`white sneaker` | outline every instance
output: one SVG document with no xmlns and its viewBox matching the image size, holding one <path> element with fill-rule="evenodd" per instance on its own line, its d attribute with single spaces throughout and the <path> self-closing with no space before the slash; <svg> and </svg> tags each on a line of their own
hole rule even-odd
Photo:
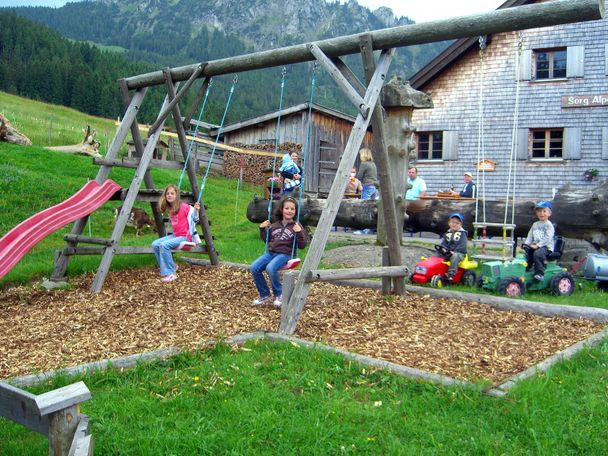
<svg viewBox="0 0 608 456">
<path fill-rule="evenodd" d="M 252 303 L 254 305 L 261 305 L 271 299 L 270 295 L 265 297 L 259 297 L 255 299 Z"/>
<path fill-rule="evenodd" d="M 274 307 L 276 307 L 280 308 L 282 304 L 282 298 L 279 294 L 279 296 L 276 296 L 273 302 Z"/>
</svg>

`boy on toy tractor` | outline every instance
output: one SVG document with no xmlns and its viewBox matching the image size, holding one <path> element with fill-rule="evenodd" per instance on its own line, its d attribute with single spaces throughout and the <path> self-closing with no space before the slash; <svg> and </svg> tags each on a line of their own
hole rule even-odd
<svg viewBox="0 0 608 456">
<path fill-rule="evenodd" d="M 423 258 L 421 262 L 417 263 L 415 267 L 414 274 L 410 277 L 412 282 L 422 284 L 426 283 L 430 280 L 432 287 L 441 287 L 444 282 L 453 284 L 461 282 L 471 286 L 475 285 L 476 281 L 476 276 L 474 270 L 477 266 L 477 262 L 468 260 L 467 253 L 467 234 L 462 225 L 464 221 L 463 215 L 457 212 L 453 212 L 450 216 L 448 221 L 449 229 L 444 235 L 440 244 L 435 246 L 438 256 L 427 258 Z"/>
</svg>

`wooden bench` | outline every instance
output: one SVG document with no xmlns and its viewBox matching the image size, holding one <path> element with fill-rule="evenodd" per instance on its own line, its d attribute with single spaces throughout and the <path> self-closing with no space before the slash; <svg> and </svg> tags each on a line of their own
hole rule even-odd
<svg viewBox="0 0 608 456">
<path fill-rule="evenodd" d="M 93 440 L 89 430 L 89 420 L 87 416 L 80 413 L 79 404 L 91 398 L 91 393 L 83 382 L 79 382 L 39 395 L 35 395 L 4 382 L 0 382 L 0 416 L 4 417 L 48 437 L 49 441 L 49 455 L 56 456 L 87 456 L 93 454 Z"/>
</svg>

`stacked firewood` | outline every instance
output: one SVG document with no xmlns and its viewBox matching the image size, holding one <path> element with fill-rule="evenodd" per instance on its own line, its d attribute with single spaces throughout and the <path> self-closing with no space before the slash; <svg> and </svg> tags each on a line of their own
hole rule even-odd
<svg viewBox="0 0 608 456">
<path fill-rule="evenodd" d="M 242 167 L 243 171 L 243 181 L 257 185 L 263 185 L 268 175 L 272 176 L 272 169 L 275 159 L 271 156 L 265 156 L 225 151 L 224 155 L 223 174 L 229 178 L 239 178 Z M 284 143 L 279 145 L 277 151 L 278 155 L 276 158 L 275 175 L 278 175 L 278 171 L 281 165 L 283 155 L 287 153 L 296 152 L 301 153 L 302 144 L 292 143 Z M 274 144 L 230 144 L 232 146 L 254 152 L 266 152 L 273 153 L 275 149 Z"/>
</svg>

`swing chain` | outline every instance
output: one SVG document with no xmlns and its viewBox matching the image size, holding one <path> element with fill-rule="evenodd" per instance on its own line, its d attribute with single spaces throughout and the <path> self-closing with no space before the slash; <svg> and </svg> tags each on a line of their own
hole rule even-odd
<svg viewBox="0 0 608 456">
<path fill-rule="evenodd" d="M 482 55 L 487 46 L 487 35 L 480 35 L 478 41 L 479 42 L 480 54 Z"/>
<path fill-rule="evenodd" d="M 521 55 L 522 49 L 523 51 L 523 46 L 525 38 L 523 31 L 519 31 L 518 34 L 518 51 Z"/>
<path fill-rule="evenodd" d="M 233 84 L 237 84 L 238 82 L 238 74 L 235 74 L 235 75 L 233 79 Z"/>
<path fill-rule="evenodd" d="M 287 70 L 286 66 L 283 66 L 281 72 L 281 77 L 284 79 L 286 75 L 287 71 Z"/>
</svg>

